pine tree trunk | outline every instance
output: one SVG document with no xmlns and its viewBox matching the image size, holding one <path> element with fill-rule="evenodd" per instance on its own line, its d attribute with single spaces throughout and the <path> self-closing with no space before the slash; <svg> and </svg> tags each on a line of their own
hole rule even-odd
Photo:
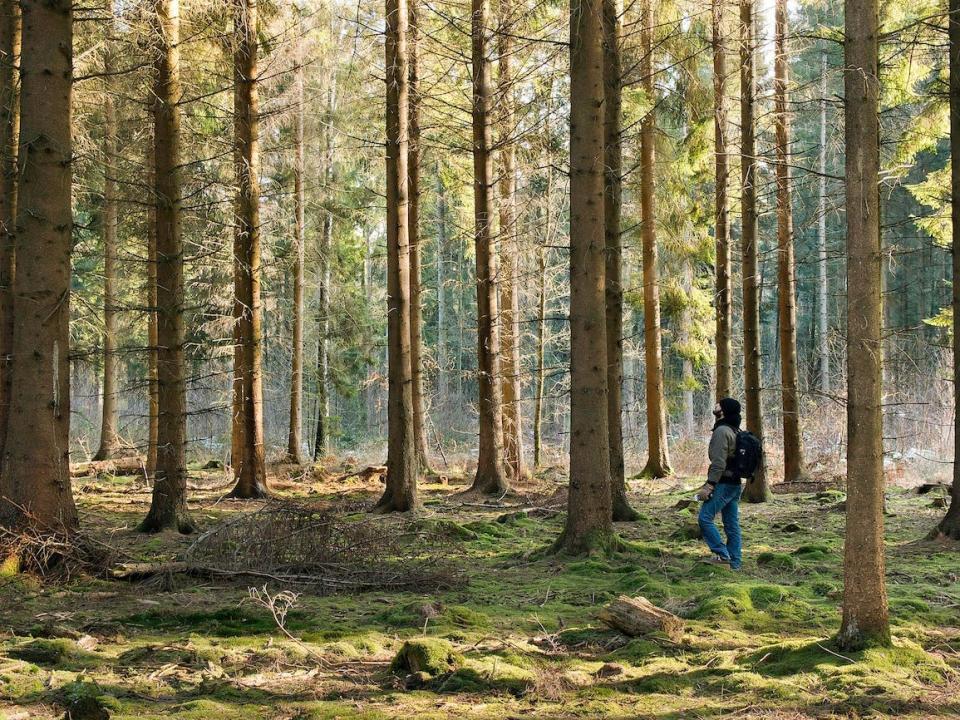
<svg viewBox="0 0 960 720">
<path fill-rule="evenodd" d="M 303 40 L 301 36 L 297 50 L 297 64 L 295 70 L 295 84 L 297 96 L 294 124 L 294 166 L 293 170 L 294 188 L 294 253 L 293 324 L 289 424 L 286 460 L 296 464 L 302 464 L 302 407 L 304 352 L 303 340 L 304 324 L 304 275 L 305 253 L 304 182 L 304 120 L 305 112 L 304 97 Z M 301 20 L 300 31 L 302 36 L 304 28 Z"/>
<path fill-rule="evenodd" d="M 120 449 L 120 439 L 118 434 L 119 358 L 117 351 L 117 330 L 116 271 L 118 216 L 116 181 L 117 131 L 117 116 L 114 102 L 112 76 L 113 71 L 114 17 L 113 0 L 107 0 L 108 26 L 105 40 L 106 46 L 104 53 L 104 96 L 103 101 L 104 123 L 103 151 L 104 155 L 104 179 L 101 227 L 104 256 L 104 297 L 103 301 L 104 323 L 103 349 L 104 353 L 103 376 L 103 397 L 100 444 L 94 460 L 104 460 L 114 457 Z"/>
<path fill-rule="evenodd" d="M 790 127 L 788 105 L 789 59 L 787 43 L 788 21 L 786 0 L 777 0 L 775 14 L 776 35 L 775 76 L 776 191 L 777 199 L 778 326 L 782 389 L 784 472 L 783 482 L 795 482 L 807 477 L 799 420 L 799 403 L 797 357 L 797 329 L 796 288 L 791 190 Z"/>
<path fill-rule="evenodd" d="M 640 515 L 629 505 L 625 477 L 622 419 L 623 329 L 622 242 L 621 238 L 622 174 L 621 120 L 622 98 L 620 44 L 622 3 L 617 0 L 603 0 L 604 138 L 604 168 L 605 304 L 605 323 L 607 362 L 607 411 L 611 501 L 613 521 L 630 521 L 638 519 Z"/>
<path fill-rule="evenodd" d="M 335 76 L 331 74 L 327 95 L 326 122 L 324 128 L 320 175 L 324 190 L 326 207 L 324 208 L 317 267 L 318 283 L 317 304 L 318 308 L 317 327 L 318 332 L 317 347 L 317 417 L 313 457 L 315 461 L 320 459 L 329 451 L 330 439 L 329 369 L 330 293 L 332 254 L 333 210 L 331 206 L 333 193 L 333 120 L 336 98 Z M 369 263 L 368 261 L 365 277 L 369 289 Z M 368 236 L 367 257 L 370 252 Z"/>
<path fill-rule="evenodd" d="M 823 52 L 821 58 L 820 140 L 819 163 L 818 234 L 818 316 L 817 345 L 819 358 L 820 392 L 828 396 L 831 390 L 829 339 L 829 316 L 828 301 L 829 297 L 827 241 L 827 222 L 826 149 L 827 135 L 826 131 L 827 83 L 827 54 Z"/>
<path fill-rule="evenodd" d="M 448 355 L 446 329 L 447 317 L 446 295 L 445 254 L 448 241 L 447 218 L 448 211 L 447 206 L 446 190 L 440 172 L 440 164 L 435 162 L 435 172 L 437 183 L 437 244 L 436 248 L 437 280 L 437 366 L 438 398 L 442 406 L 446 405 L 448 399 L 447 360 Z"/>
<path fill-rule="evenodd" d="M 727 79 L 725 39 L 723 35 L 723 23 L 725 0 L 712 0 L 712 33 L 713 55 L 715 163 L 715 234 L 716 256 L 716 287 L 715 291 L 716 323 L 715 343 L 716 347 L 716 400 L 731 396 L 733 391 L 732 368 L 732 314 L 731 257 L 727 196 L 729 179 L 727 140 L 728 123 L 727 116 L 726 83 Z"/>
<path fill-rule="evenodd" d="M 504 452 L 500 360 L 500 323 L 498 299 L 499 260 L 493 225 L 494 195 L 494 172 L 493 167 L 491 62 L 489 56 L 490 22 L 490 0 L 472 0 L 473 147 L 475 240 L 478 336 L 479 440 L 478 467 L 471 490 L 498 495 L 508 491 L 509 485 L 504 468 Z"/>
<path fill-rule="evenodd" d="M 534 468 L 541 468 L 542 456 L 542 425 L 543 403 L 545 384 L 545 344 L 546 306 L 546 247 L 541 247 L 538 252 L 538 319 L 536 327 L 536 380 L 534 404 L 533 432 L 534 452 Z"/>
<path fill-rule="evenodd" d="M 386 26 L 385 58 L 386 62 L 386 140 L 387 268 L 388 320 L 388 472 L 385 491 L 374 510 L 378 512 L 406 511 L 418 509 L 417 484 L 418 472 L 413 424 L 410 303 L 410 270 L 408 220 L 408 115 L 407 0 L 385 0 Z"/>
<path fill-rule="evenodd" d="M 960 541 L 960 385 L 960 279 L 960 207 L 960 162 L 953 162 L 951 168 L 951 222 L 954 241 L 952 298 L 953 330 L 954 422 L 955 457 L 950 506 L 945 516 L 934 531 L 934 535 L 941 535 Z M 949 95 L 950 117 L 950 141 L 951 157 L 960 159 L 960 0 L 950 0 L 948 28 L 949 44 Z"/>
<path fill-rule="evenodd" d="M 661 338 L 657 242 L 656 238 L 655 181 L 655 109 L 653 105 L 641 123 L 641 232 L 643 265 L 644 349 L 646 369 L 648 460 L 641 474 L 646 477 L 661 478 L 671 474 L 667 440 Z M 648 97 L 654 98 L 652 54 L 653 18 L 651 0 L 644 0 L 641 11 L 641 54 L 640 69 L 643 85 Z"/>
<path fill-rule="evenodd" d="M 148 405 L 149 409 L 147 457 L 146 470 L 148 477 L 154 477 L 157 467 L 159 420 L 158 351 L 158 295 L 157 278 L 158 266 L 157 243 L 157 206 L 155 194 L 156 187 L 154 137 L 152 132 L 148 139 L 148 150 L 146 160 L 149 177 L 149 186 L 147 218 L 147 282 L 148 332 Z"/>
<path fill-rule="evenodd" d="M 236 43 L 234 58 L 234 149 L 236 196 L 234 239 L 235 305 L 238 353 L 234 376 L 240 380 L 235 386 L 238 408 L 233 421 L 240 425 L 240 458 L 232 458 L 236 484 L 228 497 L 244 499 L 262 498 L 268 495 L 263 431 L 261 277 L 259 158 L 259 105 L 257 61 L 258 47 L 257 33 L 258 19 L 257 0 L 235 0 L 234 30 Z"/>
<path fill-rule="evenodd" d="M 521 479 L 525 472 L 523 458 L 520 348 L 521 342 L 518 283 L 520 279 L 520 252 L 516 200 L 517 178 L 515 128 L 516 122 L 513 68 L 513 5 L 511 0 L 500 0 L 499 64 L 498 71 L 500 118 L 500 200 L 499 204 L 501 275 L 499 303 L 501 312 L 503 420 L 504 450 L 504 463 L 511 480 Z"/>
<path fill-rule="evenodd" d="M 570 471 L 568 509 L 565 527 L 555 546 L 559 550 L 577 554 L 597 550 L 608 550 L 615 542 L 612 525 L 607 415 L 607 366 L 605 330 L 604 147 L 604 102 L 602 0 L 572 0 L 570 11 L 570 264 Z"/>
<path fill-rule="evenodd" d="M 0 5 L 0 467 L 3 462 L 11 393 L 10 374 L 14 328 L 13 283 L 15 272 L 15 232 L 17 209 L 18 183 L 17 163 L 19 148 L 20 108 L 20 83 L 19 70 L 21 43 L 21 24 L 20 5 L 17 0 L 4 0 Z"/>
<path fill-rule="evenodd" d="M 845 0 L 845 108 L 847 255 L 847 394 L 847 483 L 843 615 L 838 641 L 844 649 L 858 649 L 872 644 L 890 645 L 890 639 L 885 577 L 884 542 L 884 479 L 883 468 L 881 247 L 879 193 L 879 151 L 878 0 Z"/>
<path fill-rule="evenodd" d="M 742 223 L 741 242 L 743 289 L 744 376 L 746 408 L 746 427 L 762 440 L 763 434 L 763 422 L 761 392 L 761 356 L 760 299 L 761 275 L 758 263 L 756 189 L 757 161 L 755 149 L 755 130 L 754 109 L 756 86 L 754 63 L 755 58 L 753 0 L 740 0 L 740 48 L 741 64 L 740 75 L 741 97 L 741 209 Z M 746 484 L 742 497 L 749 502 L 765 502 L 772 496 L 767 479 L 766 464 L 764 460 L 754 478 Z"/>
<path fill-rule="evenodd" d="M 423 367 L 422 312 L 422 285 L 420 217 L 420 167 L 422 156 L 420 137 L 420 120 L 418 27 L 419 21 L 418 0 L 407 0 L 409 15 L 408 38 L 409 79 L 408 211 L 410 254 L 410 282 L 411 348 L 414 437 L 418 468 L 422 472 L 429 472 L 429 455 L 427 447 Z"/>
<path fill-rule="evenodd" d="M 29 523 L 52 529 L 71 528 L 78 522 L 69 476 L 70 391 L 69 342 L 69 307 L 72 237 L 71 196 L 72 160 L 72 9 L 69 0 L 22 0 L 21 125 L 24 152 L 31 160 L 23 163 L 20 179 L 14 254 L 17 260 L 12 296 L 16 314 L 11 351 L 11 392 L 6 446 L 0 485 L 0 525 L 13 526 Z"/>
<path fill-rule="evenodd" d="M 182 94 L 179 60 L 179 0 L 155 0 L 156 34 L 160 43 L 154 70 L 154 187 L 156 225 L 157 353 L 158 417 L 157 463 L 150 510 L 139 528 L 147 533 L 175 529 L 184 534 L 195 529 L 187 511 L 186 494 L 186 385 L 184 305 L 184 250 L 181 233 L 180 140 L 179 105 Z"/>
</svg>

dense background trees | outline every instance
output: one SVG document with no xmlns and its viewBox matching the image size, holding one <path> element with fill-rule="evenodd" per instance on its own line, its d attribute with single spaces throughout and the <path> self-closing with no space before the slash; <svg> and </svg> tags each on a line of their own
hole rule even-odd
<svg viewBox="0 0 960 720">
<path fill-rule="evenodd" d="M 417 482 L 452 464 L 466 464 L 478 493 L 502 495 L 525 481 L 525 468 L 569 462 L 570 511 L 559 547 L 576 551 L 616 546 L 612 521 L 637 519 L 627 500 L 629 480 L 698 472 L 714 400 L 729 393 L 745 399 L 747 426 L 766 440 L 769 467 L 746 488 L 747 500 L 765 502 L 773 484 L 838 473 L 849 481 L 845 642 L 884 637 L 882 480 L 912 466 L 931 473 L 952 459 L 953 396 L 939 379 L 956 372 L 948 351 L 957 295 L 951 289 L 955 172 L 949 163 L 957 116 L 946 8 L 931 1 L 894 7 L 849 0 L 845 10 L 813 0 L 768 8 L 750 0 L 534 3 L 480 1 L 439 6 L 405 0 L 289 4 L 156 0 L 82 8 L 6 0 L 0 20 L 0 428 L 4 520 L 74 524 L 68 461 L 141 454 L 154 499 L 143 530 L 194 529 L 187 507 L 187 463 L 216 458 L 231 468 L 239 500 L 267 496 L 267 461 L 361 452 L 389 466 L 380 511 L 417 509 Z M 850 602 L 870 595 L 876 607 Z M 939 529 L 956 536 L 952 518 Z"/>
</svg>

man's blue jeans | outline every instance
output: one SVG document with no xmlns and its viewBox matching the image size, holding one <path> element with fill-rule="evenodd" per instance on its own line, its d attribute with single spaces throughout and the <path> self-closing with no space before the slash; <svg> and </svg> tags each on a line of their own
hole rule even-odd
<svg viewBox="0 0 960 720">
<path fill-rule="evenodd" d="M 731 568 L 738 569 L 742 563 L 742 539 L 739 521 L 739 501 L 743 487 L 739 484 L 727 484 L 719 483 L 710 498 L 702 504 L 698 517 L 698 522 L 704 539 L 712 552 L 730 562 Z M 725 544 L 722 539 L 714 520 L 717 513 L 721 513 L 726 540 Z"/>
</svg>

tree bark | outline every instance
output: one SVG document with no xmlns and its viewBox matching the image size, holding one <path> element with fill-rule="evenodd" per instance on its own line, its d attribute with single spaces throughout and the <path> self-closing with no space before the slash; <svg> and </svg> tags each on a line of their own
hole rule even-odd
<svg viewBox="0 0 960 720">
<path fill-rule="evenodd" d="M 513 5 L 511 0 L 500 0 L 500 31 L 498 37 L 498 75 L 500 115 L 500 197 L 499 206 L 501 277 L 499 300 L 502 344 L 501 367 L 502 371 L 504 463 L 511 480 L 519 480 L 525 473 L 523 456 L 520 353 L 521 343 L 518 283 L 520 276 L 520 253 L 516 202 L 517 178 L 515 129 L 516 121 L 513 66 L 514 43 L 513 38 Z"/>
<path fill-rule="evenodd" d="M 799 420 L 799 403 L 797 357 L 797 320 L 795 266 L 791 190 L 790 124 L 788 107 L 789 59 L 787 41 L 788 24 L 786 0 L 777 0 L 775 11 L 775 113 L 777 226 L 778 324 L 782 393 L 782 415 L 784 466 L 784 482 L 800 481 L 807 478 Z"/>
<path fill-rule="evenodd" d="M 268 495 L 266 477 L 263 429 L 262 364 L 261 251 L 259 209 L 260 197 L 259 104 L 257 60 L 258 48 L 257 32 L 258 20 L 257 0 L 235 0 L 234 30 L 235 36 L 234 75 L 234 154 L 236 193 L 234 245 L 235 301 L 236 336 L 239 354 L 235 353 L 235 391 L 239 407 L 233 421 L 240 425 L 241 455 L 232 459 L 236 484 L 228 497 L 244 499 L 262 498 Z"/>
<path fill-rule="evenodd" d="M 565 527 L 554 548 L 573 553 L 609 550 L 616 542 L 612 524 L 607 416 L 607 357 L 605 333 L 604 144 L 603 10 L 602 0 L 572 0 L 570 11 L 570 279 L 570 472 L 568 508 Z"/>
<path fill-rule="evenodd" d="M 421 270 L 420 198 L 420 166 L 422 155 L 420 140 L 419 54 L 418 45 L 418 0 L 407 0 L 409 15 L 408 38 L 409 76 L 408 212 L 410 255 L 410 294 L 413 413 L 415 447 L 418 467 L 421 472 L 429 472 L 429 455 L 427 447 L 423 368 Z"/>
<path fill-rule="evenodd" d="M 16 0 L 5 0 L 0 6 L 0 467 L 3 461 L 9 414 L 11 389 L 10 380 L 14 328 L 13 285 L 15 273 L 15 239 L 18 187 L 17 165 L 19 149 L 20 111 L 20 82 L 19 69 L 21 46 L 21 18 L 20 3 Z"/>
<path fill-rule="evenodd" d="M 441 404 L 445 406 L 448 398 L 447 368 L 448 356 L 446 329 L 447 318 L 446 299 L 446 293 L 445 257 L 448 240 L 448 213 L 446 189 L 440 173 L 440 165 L 438 160 L 435 164 L 435 172 L 437 184 L 437 223 L 438 223 L 436 252 L 437 276 L 437 365 L 438 398 Z"/>
<path fill-rule="evenodd" d="M 103 395 L 100 444 L 94 460 L 102 460 L 114 457 L 120 449 L 120 439 L 118 434 L 119 358 L 117 351 L 117 324 L 116 277 L 118 210 L 116 185 L 117 129 L 117 117 L 113 94 L 114 14 L 114 0 L 107 0 L 106 9 L 108 16 L 105 42 L 103 70 L 104 96 L 103 100 L 104 124 L 103 150 L 104 156 L 104 177 L 101 228 L 104 256 L 104 295 L 103 302 L 104 324 L 103 347 Z"/>
<path fill-rule="evenodd" d="M 154 0 L 155 28 L 159 44 L 154 71 L 154 190 L 156 226 L 157 361 L 158 413 L 157 459 L 150 510 L 139 528 L 145 532 L 157 532 L 172 528 L 186 534 L 195 529 L 188 513 L 186 499 L 186 390 L 184 303 L 184 251 L 181 232 L 180 141 L 179 104 L 182 97 L 179 60 L 179 0 Z"/>
<path fill-rule="evenodd" d="M 712 25 L 714 105 L 715 169 L 715 215 L 716 283 L 715 295 L 716 325 L 715 341 L 716 349 L 716 400 L 731 396 L 733 391 L 732 368 L 732 316 L 731 253 L 727 197 L 729 180 L 727 141 L 728 122 L 727 117 L 726 83 L 727 79 L 725 39 L 723 33 L 723 21 L 725 0 L 712 0 Z"/>
<path fill-rule="evenodd" d="M 626 489 L 622 419 L 623 331 L 622 242 L 621 237 L 622 179 L 621 116 L 622 99 L 620 43 L 622 4 L 619 0 L 603 0 L 604 146 L 604 225 L 605 247 L 605 325 L 607 360 L 607 410 L 611 500 L 613 521 L 631 521 L 639 518 L 639 514 L 630 506 Z"/>
<path fill-rule="evenodd" d="M 872 644 L 890 645 L 890 636 L 885 580 L 882 379 L 882 272 L 879 191 L 879 123 L 878 0 L 845 0 L 845 108 L 847 255 L 847 397 L 847 485 L 843 612 L 838 642 L 844 649 L 858 649 Z"/>
<path fill-rule="evenodd" d="M 761 278 L 758 260 L 756 189 L 757 162 L 755 148 L 755 128 L 754 109 L 756 86 L 754 63 L 755 58 L 753 0 L 740 0 L 740 48 L 741 64 L 740 75 L 741 97 L 741 211 L 742 221 L 741 243 L 743 290 L 744 375 L 747 429 L 763 439 L 763 422 L 761 392 L 761 332 L 759 315 Z M 766 462 L 762 460 L 757 473 L 746 485 L 742 497 L 749 502 L 765 502 L 772 496 L 767 479 Z"/>
<path fill-rule="evenodd" d="M 498 289 L 499 267 L 496 237 L 493 230 L 494 178 L 492 146 L 492 105 L 491 62 L 489 57 L 490 15 L 490 0 L 472 0 L 472 57 L 473 99 L 472 117 L 473 139 L 475 243 L 478 331 L 479 439 L 478 467 L 471 490 L 491 494 L 503 494 L 510 489 L 504 466 L 504 455 L 500 355 L 500 326 Z"/>
<path fill-rule="evenodd" d="M 954 434 L 955 457 L 951 490 L 951 501 L 947 513 L 934 531 L 934 535 L 940 535 L 960 541 L 960 431 L 960 360 L 960 161 L 954 161 L 951 166 L 951 217 L 952 235 L 954 239 L 952 300 L 953 322 L 952 341 L 953 345 Z M 949 96 L 950 118 L 950 146 L 952 158 L 960 158 L 960 0 L 950 0 L 948 26 L 949 48 Z"/>
<path fill-rule="evenodd" d="M 413 422 L 410 303 L 410 270 L 408 220 L 408 117 L 407 0 L 385 0 L 386 30 L 385 54 L 386 78 L 386 167 L 388 319 L 388 472 L 385 491 L 373 511 L 382 512 L 416 510 L 419 506 L 417 491 L 417 466 Z"/>
<path fill-rule="evenodd" d="M 11 350 L 11 392 L 5 456 L 0 481 L 0 525 L 13 526 L 31 524 L 50 529 L 74 528 L 78 520 L 71 489 L 69 467 L 70 392 L 69 343 L 69 304 L 72 238 L 71 193 L 72 169 L 72 9 L 69 0 L 22 0 L 21 119 L 22 157 L 14 252 L 17 262 L 12 298 L 16 313 Z"/>
<path fill-rule="evenodd" d="M 655 206 L 655 102 L 641 122 L 641 232 L 643 265 L 644 349 L 646 372 L 648 459 L 641 475 L 652 478 L 661 478 L 671 474 L 667 440 L 661 340 L 658 265 Z M 641 11 L 641 54 L 640 68 L 643 86 L 648 98 L 654 99 L 654 89 L 652 59 L 653 49 L 653 27 L 652 0 L 644 0 Z"/>
<path fill-rule="evenodd" d="M 324 126 L 320 176 L 325 195 L 317 268 L 318 282 L 317 313 L 317 417 L 313 460 L 319 460 L 328 452 L 330 443 L 329 358 L 330 312 L 329 308 L 332 258 L 333 212 L 332 204 L 333 190 L 333 117 L 336 101 L 336 76 L 331 73 L 327 95 L 326 122 Z M 369 266 L 364 277 L 369 289 Z"/>
<path fill-rule="evenodd" d="M 148 325 L 148 387 L 149 399 L 148 438 L 146 472 L 150 478 L 156 474 L 158 453 L 159 413 L 158 359 L 158 293 L 157 278 L 158 266 L 157 243 L 157 203 L 155 193 L 156 186 L 154 141 L 154 133 L 151 132 L 146 160 L 149 176 L 149 186 L 147 218 L 147 287 Z"/>
<path fill-rule="evenodd" d="M 304 169 L 304 130 L 305 108 L 304 99 L 303 38 L 298 39 L 295 85 L 297 104 L 294 121 L 294 165 L 293 169 L 294 189 L 294 267 L 292 352 L 289 421 L 286 460 L 296 464 L 302 464 L 302 407 L 304 352 L 303 340 L 304 322 L 304 280 L 305 246 L 304 187 L 303 179 Z M 301 37 L 305 31 L 301 20 L 300 31 Z"/>
<path fill-rule="evenodd" d="M 819 358 L 820 390 L 823 395 L 829 395 L 831 391 L 829 337 L 829 315 L 828 302 L 829 294 L 828 275 L 827 230 L 826 144 L 827 138 L 826 128 L 827 86 L 827 56 L 824 51 L 821 56 L 820 140 L 819 161 L 818 234 L 818 316 L 817 345 Z"/>
</svg>

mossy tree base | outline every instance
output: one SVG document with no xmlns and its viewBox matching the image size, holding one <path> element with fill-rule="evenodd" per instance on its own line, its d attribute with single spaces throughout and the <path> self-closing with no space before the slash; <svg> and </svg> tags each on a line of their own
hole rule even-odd
<svg viewBox="0 0 960 720">
<path fill-rule="evenodd" d="M 638 511 L 631 507 L 628 501 L 624 498 L 615 497 L 613 501 L 612 518 L 614 522 L 634 522 L 640 520 L 642 516 Z"/>
<path fill-rule="evenodd" d="M 944 539 L 956 541 L 960 541 L 960 502 L 953 501 L 947 513 L 935 529 L 928 535 L 928 539 Z"/>
<path fill-rule="evenodd" d="M 645 479 L 661 479 L 671 476 L 673 472 L 668 460 L 661 458 L 650 458 L 639 475 Z"/>
<path fill-rule="evenodd" d="M 153 534 L 175 529 L 179 534 L 193 534 L 198 528 L 194 522 L 185 510 L 172 513 L 158 512 L 151 511 L 137 528 L 138 532 Z"/>
<path fill-rule="evenodd" d="M 565 529 L 549 549 L 547 553 L 575 556 L 607 556 L 624 549 L 625 545 L 616 533 L 596 530 L 583 534 L 570 533 L 569 529 Z"/>
<path fill-rule="evenodd" d="M 259 482 L 251 484 L 239 483 L 225 497 L 229 499 L 253 500 L 262 499 L 267 499 L 270 495 L 266 485 Z"/>
<path fill-rule="evenodd" d="M 501 496 L 507 494 L 510 490 L 510 485 L 503 471 L 482 471 L 478 469 L 477 474 L 468 492 L 486 495 L 496 495 Z"/>
</svg>

